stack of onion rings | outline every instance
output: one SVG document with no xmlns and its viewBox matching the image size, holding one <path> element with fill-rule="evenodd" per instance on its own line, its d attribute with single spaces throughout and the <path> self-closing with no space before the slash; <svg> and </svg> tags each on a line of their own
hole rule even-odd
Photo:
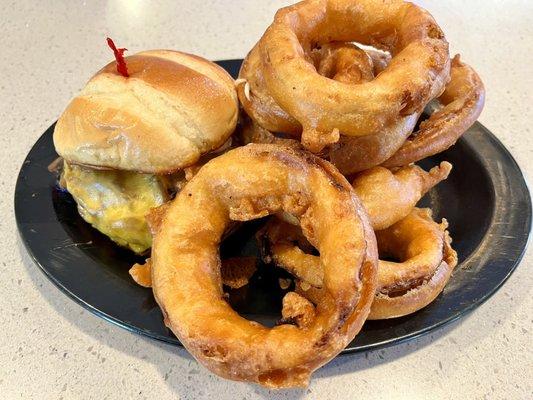
<svg viewBox="0 0 533 400">
<path fill-rule="evenodd" d="M 430 189 L 449 176 L 451 165 L 445 161 L 427 172 L 412 163 L 447 149 L 475 122 L 484 104 L 485 90 L 477 73 L 456 56 L 450 61 L 447 42 L 441 29 L 424 9 L 401 0 L 306 0 L 278 11 L 270 27 L 245 58 L 235 85 L 244 111 L 240 121 L 240 141 L 244 145 L 186 171 L 183 187 L 173 202 L 158 208 L 148 218 L 155 239 L 151 259 L 144 265 L 135 265 L 129 273 L 141 284 L 152 288 L 167 325 L 199 362 L 217 374 L 230 379 L 248 381 L 275 388 L 306 385 L 312 372 L 340 352 L 356 335 L 366 319 L 393 318 L 410 314 L 430 304 L 443 290 L 457 264 L 457 253 L 452 249 L 447 221 L 434 222 L 431 210 L 415 206 Z M 295 279 L 295 285 L 280 279 L 282 289 L 294 288 L 283 296 L 280 324 L 272 329 L 240 317 L 228 304 L 224 287 L 239 288 L 246 284 L 255 270 L 255 259 L 220 260 L 218 247 L 234 224 L 271 215 L 258 236 L 263 245 L 263 260 L 285 269 Z M 437 105 L 438 110 L 422 122 L 418 120 L 429 103 Z"/>
</svg>

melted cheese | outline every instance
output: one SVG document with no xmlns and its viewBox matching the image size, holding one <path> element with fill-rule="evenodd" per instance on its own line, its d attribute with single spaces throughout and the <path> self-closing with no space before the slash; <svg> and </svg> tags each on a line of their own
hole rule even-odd
<svg viewBox="0 0 533 400">
<path fill-rule="evenodd" d="M 63 184 L 76 201 L 80 215 L 85 221 L 120 245 L 127 247 L 137 253 L 142 253 L 151 247 L 152 239 L 145 217 L 149 212 L 151 208 L 158 207 L 168 199 L 166 188 L 157 176 L 126 171 L 112 170 L 97 170 L 65 163 L 62 179 Z"/>
</svg>

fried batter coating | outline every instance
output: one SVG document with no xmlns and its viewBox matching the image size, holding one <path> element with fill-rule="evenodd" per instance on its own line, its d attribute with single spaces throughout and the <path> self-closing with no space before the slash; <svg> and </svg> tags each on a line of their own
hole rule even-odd
<svg viewBox="0 0 533 400">
<path fill-rule="evenodd" d="M 453 145 L 459 138 L 478 118 L 483 108 L 485 99 L 485 91 L 483 83 L 477 73 L 468 65 L 461 61 L 458 54 L 453 59 L 451 65 L 451 80 L 446 86 L 444 93 L 437 99 L 443 107 L 420 124 L 419 131 L 414 133 L 391 158 L 385 161 L 383 165 L 389 167 L 395 167 L 409 164 L 441 152 Z"/>
<path fill-rule="evenodd" d="M 233 289 L 238 289 L 248 284 L 249 280 L 256 270 L 256 257 L 235 257 L 227 259 L 221 261 L 222 264 L 221 269 L 221 275 L 223 284 Z"/>
<path fill-rule="evenodd" d="M 226 378 L 254 382 L 273 388 L 301 386 L 306 385 L 312 372 L 338 354 L 358 333 L 369 311 L 376 289 L 377 250 L 373 232 L 365 212 L 349 183 L 331 164 L 309 153 L 283 146 L 251 144 L 230 151 L 208 162 L 191 180 L 170 205 L 155 236 L 152 251 L 152 280 L 154 295 L 163 313 L 165 322 L 195 358 L 212 371 Z M 300 222 L 307 240 L 319 249 L 324 272 L 323 297 L 316 299 L 315 318 L 301 320 L 302 327 L 284 323 L 270 329 L 244 318 L 231 309 L 224 296 L 219 258 L 219 245 L 223 234 L 232 220 L 244 221 L 283 211 L 295 215 Z"/>
<path fill-rule="evenodd" d="M 279 323 L 292 323 L 301 328 L 305 328 L 311 325 L 315 317 L 315 306 L 308 300 L 295 292 L 289 292 L 284 297 L 282 303 L 282 319 Z"/>
<path fill-rule="evenodd" d="M 406 166 L 394 171 L 381 167 L 376 167 L 360 173 L 354 179 L 352 184 L 368 213 L 374 230 L 382 230 L 407 216 L 422 197 L 432 188 L 447 178 L 452 168 L 451 164 L 447 162 L 441 162 L 440 166 L 436 166 L 428 172 L 415 165 Z"/>
<path fill-rule="evenodd" d="M 246 285 L 256 269 L 256 257 L 235 257 L 227 259 L 221 261 L 221 274 L 223 284 L 233 289 L 237 289 Z M 152 280 L 151 275 L 152 269 L 150 259 L 147 259 L 144 264 L 135 264 L 130 268 L 129 273 L 135 282 L 141 286 L 149 288 L 152 287 Z"/>
<path fill-rule="evenodd" d="M 150 258 L 147 258 L 144 264 L 140 264 L 136 263 L 130 268 L 129 273 L 133 280 L 139 285 L 147 288 L 151 288 L 152 284 L 151 275 L 151 265 Z"/>
<path fill-rule="evenodd" d="M 378 287 L 369 318 L 374 319 L 394 318 L 412 313 L 428 305 L 439 295 L 448 281 L 457 263 L 457 254 L 451 247 L 451 239 L 447 230 L 448 225 L 446 219 L 439 224 L 432 220 L 431 210 L 414 208 L 407 216 L 386 229 L 376 232 L 380 257 L 395 257 L 398 262 L 380 260 L 378 270 Z M 305 253 L 295 244 L 286 239 L 280 233 L 286 229 L 291 231 L 294 239 L 294 226 L 277 219 L 271 219 L 263 232 L 264 238 L 270 241 L 270 249 L 272 260 L 278 266 L 285 269 L 298 279 L 296 293 L 312 302 L 322 296 L 323 278 L 323 269 L 319 257 Z"/>
</svg>

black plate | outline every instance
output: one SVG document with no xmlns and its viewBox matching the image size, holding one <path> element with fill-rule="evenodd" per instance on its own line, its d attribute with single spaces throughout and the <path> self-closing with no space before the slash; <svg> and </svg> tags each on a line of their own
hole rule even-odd
<svg viewBox="0 0 533 400">
<path fill-rule="evenodd" d="M 420 164 L 426 169 L 443 160 L 449 160 L 454 166 L 451 176 L 423 199 L 422 205 L 432 207 L 436 219 L 448 218 L 454 247 L 459 253 L 460 263 L 444 292 L 430 305 L 417 313 L 398 319 L 367 322 L 359 335 L 344 351 L 350 352 L 370 349 L 416 337 L 456 319 L 481 304 L 501 286 L 517 266 L 526 248 L 531 225 L 531 201 L 522 173 L 511 155 L 487 129 L 477 122 L 453 148 Z M 53 175 L 47 171 L 47 165 L 57 157 L 52 142 L 53 125 L 42 136 L 30 151 L 20 171 L 15 192 L 15 212 L 20 235 L 31 257 L 49 279 L 66 294 L 93 313 L 128 330 L 174 344 L 181 344 L 164 325 L 161 314 L 149 290 L 136 285 L 128 274 L 129 267 L 140 260 L 128 251 L 118 247 L 82 220 L 70 195 L 60 190 Z M 284 272 L 276 268 L 261 266 L 249 286 L 230 293 L 230 302 L 240 314 L 270 326 L 279 318 L 282 293 L 277 277 Z M 253 234 L 263 222 L 261 220 L 246 224 L 222 245 L 221 257 L 243 254 L 258 254 Z M 218 62 L 235 76 L 242 60 L 230 60 Z"/>
</svg>

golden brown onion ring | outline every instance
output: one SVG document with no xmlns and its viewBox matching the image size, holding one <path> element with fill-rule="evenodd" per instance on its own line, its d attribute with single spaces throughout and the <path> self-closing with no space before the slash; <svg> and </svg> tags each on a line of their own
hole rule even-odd
<svg viewBox="0 0 533 400">
<path fill-rule="evenodd" d="M 434 300 L 443 289 L 457 263 L 457 254 L 451 247 L 451 239 L 446 229 L 448 225 L 445 220 L 439 225 L 431 219 L 431 210 L 414 208 L 409 215 L 387 229 L 376 232 L 380 256 L 391 256 L 399 259 L 399 262 L 379 261 L 378 274 L 378 288 L 370 313 L 369 319 L 380 319 L 393 318 L 409 314 L 426 306 Z M 280 231 L 295 228 L 277 219 L 271 219 L 263 231 L 263 237 L 269 241 L 272 260 L 278 266 L 285 269 L 299 280 L 296 292 L 311 301 L 315 300 L 323 290 L 323 269 L 317 256 L 305 253 L 294 244 L 278 235 Z"/>
<path fill-rule="evenodd" d="M 256 126 L 270 132 L 285 133 L 299 138 L 301 134 L 301 125 L 284 111 L 280 107 L 267 91 L 260 66 L 259 50 L 257 44 L 248 54 L 244 60 L 239 73 L 239 78 L 236 82 L 238 95 L 243 108 Z M 357 83 L 370 81 L 380 72 L 384 69 L 390 60 L 386 53 L 369 49 L 363 50 L 354 44 L 337 42 L 323 45 L 319 48 L 311 50 L 307 57 L 315 66 L 321 75 L 343 82 Z M 268 143 L 265 141 L 256 141 L 260 143 Z"/>
<path fill-rule="evenodd" d="M 352 184 L 367 212 L 374 230 L 385 229 L 408 215 L 422 197 L 433 187 L 447 178 L 452 168 L 451 164 L 447 162 L 441 162 L 440 166 L 436 166 L 428 172 L 415 165 L 403 167 L 393 172 L 383 167 L 376 167 L 362 172 L 355 176 Z"/>
<path fill-rule="evenodd" d="M 444 91 L 438 100 L 444 107 L 431 115 L 428 119 L 422 122 L 418 131 L 413 134 L 391 158 L 385 161 L 383 165 L 389 167 L 403 166 L 441 152 L 453 145 L 458 139 L 478 118 L 484 105 L 485 95 L 484 85 L 475 71 L 469 66 L 461 61 L 458 54 L 452 59 L 451 78 Z"/>
<path fill-rule="evenodd" d="M 397 258 L 400 262 L 380 261 L 378 274 L 379 286 L 369 319 L 380 319 L 400 317 L 416 311 L 426 306 L 434 300 L 443 289 L 450 277 L 453 270 L 457 264 L 457 254 L 451 247 L 451 239 L 447 230 L 448 224 L 445 219 L 439 225 L 433 221 L 431 210 L 415 208 L 408 216 L 385 230 L 376 232 L 380 254 Z"/>
<path fill-rule="evenodd" d="M 375 0 L 360 0 L 355 3 L 351 0 L 308 0 L 277 11 L 274 21 L 264 34 L 259 43 L 261 67 L 265 84 L 269 93 L 284 111 L 302 125 L 302 142 L 306 148 L 318 153 L 325 145 L 338 141 L 339 131 L 348 136 L 364 136 L 379 133 L 385 127 L 408 115 L 420 113 L 426 104 L 441 93 L 449 77 L 449 64 L 448 45 L 441 30 L 429 13 L 414 4 L 396 0 L 385 3 Z M 314 46 L 333 41 L 355 41 L 388 51 L 393 55 L 391 62 L 373 81 L 356 85 L 333 81 L 318 74 L 306 55 Z"/>
<path fill-rule="evenodd" d="M 365 212 L 348 182 L 331 164 L 308 153 L 281 146 L 252 144 L 232 150 L 206 164 L 176 197 L 165 214 L 155 237 L 152 253 L 152 279 L 154 294 L 165 318 L 165 322 L 195 358 L 212 371 L 230 379 L 251 381 L 270 387 L 289 387 L 307 385 L 310 374 L 337 354 L 352 340 L 363 324 L 374 296 L 377 261 L 377 250 L 373 233 Z M 283 324 L 270 329 L 239 316 L 224 299 L 220 274 L 219 244 L 223 233 L 231 220 L 246 221 L 284 210 L 298 217 L 308 240 L 320 250 L 320 259 L 324 268 L 323 295 L 316 304 L 316 316 L 306 328 Z"/>
<path fill-rule="evenodd" d="M 251 118 L 244 117 L 242 123 L 242 132 L 245 138 L 244 143 L 274 143 L 296 145 L 299 141 L 300 126 L 292 121 L 267 92 L 261 74 L 258 78 L 257 66 L 259 62 L 257 49 L 253 48 L 245 60 L 240 72 L 242 79 L 237 88 L 241 102 L 245 110 Z M 344 174 L 352 174 L 380 164 L 392 156 L 402 145 L 415 127 L 419 115 L 415 113 L 404 117 L 384 128 L 379 134 L 356 137 L 340 136 L 339 142 L 332 145 L 326 154 L 332 163 Z M 351 43 L 333 42 L 312 50 L 309 56 L 321 75 L 342 82 L 353 84 L 367 82 L 373 79 L 374 75 L 382 71 L 390 61 L 390 57 L 385 53 L 370 49 L 364 50 Z M 281 138 L 271 132 L 282 132 L 288 130 L 293 139 Z M 245 89 L 247 84 L 250 89 L 247 96 Z"/>
</svg>

